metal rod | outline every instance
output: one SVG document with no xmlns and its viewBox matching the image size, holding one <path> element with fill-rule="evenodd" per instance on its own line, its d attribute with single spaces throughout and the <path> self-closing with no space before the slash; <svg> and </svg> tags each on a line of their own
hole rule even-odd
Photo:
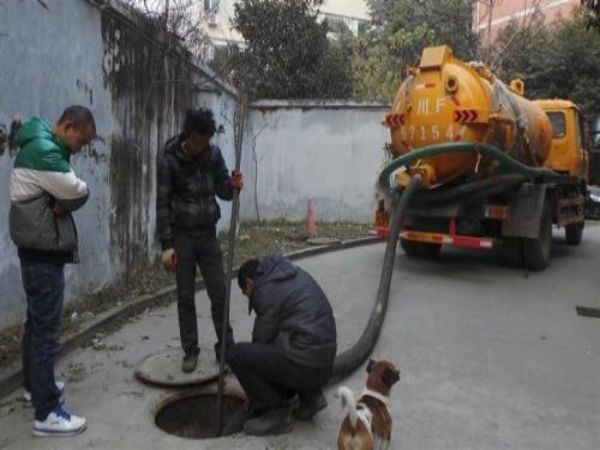
<svg viewBox="0 0 600 450">
<path fill-rule="evenodd" d="M 220 341 L 221 345 L 220 349 L 219 368 L 217 412 L 217 437 L 221 436 L 223 431 L 224 401 L 224 375 L 225 367 L 226 343 L 229 321 L 229 317 L 231 290 L 231 285 L 233 272 L 234 252 L 237 225 L 239 216 L 239 190 L 234 190 L 230 223 L 227 259 L 226 286 L 221 337 Z M 240 171 L 241 160 L 242 144 L 246 111 L 246 99 L 242 97 L 239 107 L 237 121 L 234 120 L 234 125 L 238 125 L 235 131 L 235 170 Z"/>
</svg>

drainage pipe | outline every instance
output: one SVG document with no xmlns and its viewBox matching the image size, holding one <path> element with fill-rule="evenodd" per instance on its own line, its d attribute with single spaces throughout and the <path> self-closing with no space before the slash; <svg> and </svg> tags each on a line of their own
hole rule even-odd
<svg viewBox="0 0 600 450">
<path fill-rule="evenodd" d="M 346 377 L 359 368 L 369 356 L 376 344 L 382 328 L 389 301 L 389 296 L 398 239 L 405 211 L 411 201 L 422 201 L 426 203 L 434 203 L 464 200 L 468 196 L 468 198 L 498 194 L 527 180 L 543 177 L 551 178 L 560 176 L 549 169 L 528 167 L 491 145 L 469 142 L 460 142 L 435 145 L 411 152 L 396 159 L 386 166 L 380 175 L 379 181 L 382 186 L 392 190 L 392 220 L 388 237 L 376 300 L 367 324 L 361 336 L 351 348 L 336 356 L 330 383 L 335 383 Z M 391 186 L 390 178 L 393 172 L 416 160 L 457 151 L 477 152 L 487 157 L 495 158 L 508 173 L 458 186 L 442 191 L 418 192 L 422 184 L 422 177 L 418 174 L 413 176 L 403 192 Z"/>
<path fill-rule="evenodd" d="M 398 236 L 401 228 L 403 216 L 411 197 L 417 192 L 422 183 L 421 176 L 417 174 L 411 180 L 403 192 L 393 190 L 392 220 L 384 257 L 376 301 L 366 326 L 357 342 L 349 349 L 336 356 L 334 364 L 331 382 L 336 382 L 346 377 L 356 370 L 369 356 L 377 341 L 381 331 L 387 308 L 397 246 Z"/>
<path fill-rule="evenodd" d="M 562 176 L 555 172 L 545 168 L 528 166 L 518 161 L 493 145 L 475 142 L 462 141 L 460 142 L 455 142 L 436 144 L 412 151 L 395 159 L 386 166 L 380 174 L 379 181 L 382 186 L 390 187 L 390 176 L 397 170 L 408 165 L 417 160 L 454 152 L 473 152 L 498 161 L 501 167 L 512 173 L 517 173 L 525 176 L 529 178 L 538 178 L 542 177 L 553 178 L 558 178 Z"/>
<path fill-rule="evenodd" d="M 467 201 L 483 198 L 498 194 L 521 184 L 530 178 L 522 174 L 512 174 L 502 174 L 486 178 L 465 183 L 452 187 L 436 190 L 435 189 L 416 193 L 411 199 L 411 204 L 428 205 L 438 203 L 451 203 Z"/>
</svg>

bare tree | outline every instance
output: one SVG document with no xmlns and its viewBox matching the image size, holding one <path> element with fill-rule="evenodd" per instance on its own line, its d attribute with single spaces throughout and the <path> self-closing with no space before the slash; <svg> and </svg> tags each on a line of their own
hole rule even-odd
<svg viewBox="0 0 600 450">
<path fill-rule="evenodd" d="M 481 40 L 481 30 L 480 26 L 481 14 L 481 7 L 482 5 L 485 9 L 483 16 L 487 21 L 487 25 L 486 29 L 487 35 L 487 40 L 486 44 L 488 49 L 492 47 L 493 41 L 492 27 L 493 23 L 493 16 L 494 8 L 504 1 L 502 0 L 476 0 L 477 12 L 477 29 L 480 40 Z"/>
<path fill-rule="evenodd" d="M 502 66 L 503 62 L 513 54 L 518 48 L 522 38 L 528 35 L 528 31 L 536 24 L 540 17 L 541 8 L 544 0 L 529 0 L 525 1 L 522 9 L 512 21 L 511 26 L 504 29 L 510 31 L 510 36 L 501 42 L 498 42 L 493 32 L 494 22 L 494 10 L 504 2 L 504 0 L 477 0 L 478 22 L 481 18 L 479 7 L 483 5 L 485 9 L 483 16 L 487 21 L 485 41 L 481 39 L 480 22 L 476 24 L 480 35 L 480 41 L 479 58 L 483 62 L 493 71 Z"/>
<path fill-rule="evenodd" d="M 167 32 L 174 37 L 185 47 L 195 55 L 202 57 L 202 49 L 209 45 L 209 40 L 205 31 L 205 27 L 209 16 L 215 12 L 218 7 L 218 2 L 213 5 L 210 10 L 205 10 L 202 2 L 195 0 L 122 0 L 127 6 L 131 7 L 141 13 L 152 21 L 163 30 Z"/>
</svg>

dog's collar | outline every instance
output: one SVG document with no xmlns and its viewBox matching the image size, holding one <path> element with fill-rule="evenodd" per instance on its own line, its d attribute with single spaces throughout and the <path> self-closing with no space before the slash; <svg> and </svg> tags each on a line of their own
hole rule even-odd
<svg viewBox="0 0 600 450">
<path fill-rule="evenodd" d="M 365 397 L 365 396 L 374 398 L 380 401 L 389 408 L 390 400 L 388 396 L 384 396 L 384 395 L 378 392 L 365 388 L 362 392 L 360 397 L 359 398 Z"/>
</svg>

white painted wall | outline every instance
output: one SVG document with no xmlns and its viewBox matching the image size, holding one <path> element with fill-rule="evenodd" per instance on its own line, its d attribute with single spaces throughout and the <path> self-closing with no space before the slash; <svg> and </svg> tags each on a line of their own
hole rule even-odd
<svg viewBox="0 0 600 450">
<path fill-rule="evenodd" d="M 153 259 L 158 251 L 155 232 L 156 159 L 166 140 L 178 132 L 186 109 L 190 107 L 210 107 L 213 111 L 218 125 L 223 125 L 224 133 L 215 137 L 215 143 L 220 146 L 227 163 L 234 167 L 233 119 L 237 104 L 234 88 L 215 78 L 214 73 L 197 61 L 184 61 L 173 53 L 167 65 L 175 82 L 165 83 L 154 81 L 162 72 L 154 72 L 140 61 L 156 48 L 151 36 L 145 35 L 135 26 L 137 18 L 119 7 L 101 9 L 93 2 L 82 0 L 62 0 L 51 3 L 50 12 L 34 1 L 0 1 L 0 53 L 3 63 L 0 76 L 0 123 L 6 129 L 17 116 L 25 120 L 34 115 L 42 115 L 54 122 L 66 106 L 79 103 L 90 108 L 94 114 L 99 135 L 104 137 L 72 158 L 73 169 L 91 188 L 90 202 L 74 214 L 80 241 L 80 264 L 68 265 L 66 271 L 66 303 L 76 303 L 88 294 L 118 279 L 130 270 Z M 8 217 L 10 207 L 9 182 L 16 152 L 0 144 L 0 328 L 16 324 L 23 320 L 26 303 L 22 285 L 17 251 L 9 236 Z M 222 202 L 223 218 L 218 228 L 229 227 L 230 202 Z"/>
<path fill-rule="evenodd" d="M 243 167 L 246 181 L 245 188 L 241 198 L 241 218 L 246 219 L 256 219 L 255 207 L 257 198 L 262 219 L 284 218 L 291 219 L 305 219 L 308 200 L 315 199 L 318 220 L 348 220 L 371 221 L 374 205 L 374 184 L 384 159 L 383 146 L 389 139 L 388 130 L 381 125 L 382 119 L 389 109 L 386 105 L 376 104 L 262 101 L 254 104 L 251 111 L 244 143 Z"/>
<path fill-rule="evenodd" d="M 196 81 L 194 93 L 180 89 L 181 83 L 152 84 L 145 66 L 131 62 L 136 58 L 142 58 L 154 45 L 148 36 L 137 35 L 127 12 L 98 8 L 95 3 L 82 0 L 62 0 L 54 5 L 50 14 L 36 2 L 5 2 L 0 8 L 0 50 L 5 64 L 0 72 L 0 123 L 8 126 L 17 115 L 25 119 L 40 114 L 54 121 L 63 109 L 70 104 L 85 104 L 95 115 L 99 134 L 105 139 L 73 158 L 74 169 L 91 186 L 92 200 L 74 216 L 79 230 L 81 263 L 67 267 L 66 302 L 74 303 L 123 275 L 129 261 L 130 270 L 146 262 L 156 254 L 155 223 L 155 161 L 164 141 L 176 132 L 185 109 L 190 106 L 211 108 L 225 133 L 214 137 L 231 169 L 234 164 L 234 115 L 237 105 L 236 90 L 216 78 L 209 69 L 197 63 L 173 76 L 180 81 L 184 76 Z M 323 102 L 270 102 L 256 102 L 249 114 L 242 159 L 246 182 L 242 197 L 242 218 L 254 219 L 256 197 L 263 218 L 304 219 L 309 198 L 315 199 L 319 220 L 371 220 L 373 185 L 383 159 L 383 147 L 389 136 L 380 121 L 389 109 L 382 105 Z M 9 181 L 15 154 L 4 145 L 0 151 L 0 329 L 22 321 L 25 308 L 17 251 L 8 235 Z M 231 208 L 229 202 L 222 202 L 221 230 L 228 227 Z M 178 66 L 172 60 L 168 66 L 172 71 Z M 258 162 L 258 173 L 254 163 L 254 154 Z M 120 66 L 112 65 L 119 58 Z M 255 180 L 258 196 L 254 195 Z"/>
</svg>

